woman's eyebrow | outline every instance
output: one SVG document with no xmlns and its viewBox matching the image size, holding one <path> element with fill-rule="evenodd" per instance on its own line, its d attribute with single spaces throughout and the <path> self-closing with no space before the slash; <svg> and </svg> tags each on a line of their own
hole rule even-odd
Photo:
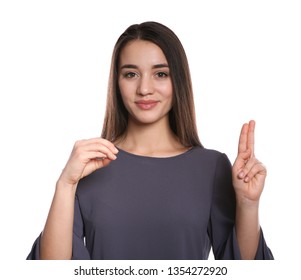
<svg viewBox="0 0 301 280">
<path fill-rule="evenodd" d="M 154 64 L 152 68 L 154 69 L 161 68 L 169 68 L 168 64 L 164 63 L 160 64 L 156 64 L 155 66 Z"/>
<path fill-rule="evenodd" d="M 120 69 L 129 68 L 134 69 L 138 69 L 138 66 L 137 66 L 133 64 L 126 64 L 122 66 L 121 65 Z"/>
<path fill-rule="evenodd" d="M 160 63 L 162 64 L 156 64 L 152 66 L 152 69 L 163 68 L 169 68 L 168 64 L 164 63 Z M 126 68 L 131 69 L 138 69 L 138 66 L 133 64 L 126 64 L 124 65 L 123 65 L 119 68 L 122 69 Z"/>
</svg>

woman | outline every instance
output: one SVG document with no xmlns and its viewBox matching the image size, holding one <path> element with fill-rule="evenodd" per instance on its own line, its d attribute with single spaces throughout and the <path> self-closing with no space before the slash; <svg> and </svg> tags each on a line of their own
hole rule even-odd
<svg viewBox="0 0 301 280">
<path fill-rule="evenodd" d="M 191 80 L 185 51 L 176 35 L 164 25 L 154 22 L 146 22 L 139 25 L 131 25 L 118 39 L 113 52 L 105 119 L 101 138 L 77 141 L 70 157 L 57 183 L 53 200 L 43 232 L 36 241 L 27 259 L 207 259 L 212 246 L 215 259 L 272 259 L 273 257 L 265 242 L 258 218 L 259 199 L 264 186 L 266 168 L 254 157 L 254 121 L 244 124 L 240 136 L 237 159 L 232 167 L 226 155 L 203 147 L 197 135 Z"/>
</svg>

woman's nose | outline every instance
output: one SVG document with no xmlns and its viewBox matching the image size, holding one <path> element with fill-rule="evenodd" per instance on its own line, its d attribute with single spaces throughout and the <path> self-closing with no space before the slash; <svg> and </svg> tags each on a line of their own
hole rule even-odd
<svg viewBox="0 0 301 280">
<path fill-rule="evenodd" d="M 140 95 L 144 96 L 146 95 L 153 94 L 153 86 L 152 82 L 151 77 L 145 76 L 147 77 L 141 77 L 140 82 L 137 89 L 137 94 Z"/>
</svg>

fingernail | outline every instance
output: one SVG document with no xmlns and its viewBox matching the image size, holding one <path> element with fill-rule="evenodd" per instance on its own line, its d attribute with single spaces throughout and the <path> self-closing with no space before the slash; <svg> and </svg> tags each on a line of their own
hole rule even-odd
<svg viewBox="0 0 301 280">
<path fill-rule="evenodd" d="M 249 180 L 249 177 L 247 177 L 243 180 L 246 182 L 250 181 Z"/>
<path fill-rule="evenodd" d="M 243 171 L 242 171 L 238 174 L 239 178 L 243 178 L 245 175 Z"/>
<path fill-rule="evenodd" d="M 114 151 L 116 153 L 118 153 L 119 152 L 117 148 L 115 146 Z"/>
</svg>

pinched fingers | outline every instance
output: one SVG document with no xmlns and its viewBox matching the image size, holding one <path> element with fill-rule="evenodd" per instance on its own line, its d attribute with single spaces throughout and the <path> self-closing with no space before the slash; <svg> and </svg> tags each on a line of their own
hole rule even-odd
<svg viewBox="0 0 301 280">
<path fill-rule="evenodd" d="M 60 180 L 68 184 L 72 185 L 77 184 L 80 179 L 88 175 L 97 169 L 101 168 L 108 165 L 111 161 L 116 159 L 116 155 L 118 151 L 114 145 L 110 141 L 100 138 L 94 138 L 92 139 L 84 140 L 80 140 L 75 143 L 71 154 L 64 168 L 60 177 Z"/>
<path fill-rule="evenodd" d="M 83 154 L 87 155 L 89 159 L 96 158 L 102 159 L 107 158 L 111 160 L 115 160 L 117 158 L 116 155 L 118 151 L 114 145 L 114 144 L 109 141 L 105 139 L 99 138 L 93 138 L 93 139 L 77 141 L 74 146 L 74 154 L 79 156 Z"/>
<path fill-rule="evenodd" d="M 257 174 L 265 175 L 266 173 L 266 169 L 264 165 L 259 161 L 255 158 L 250 158 L 246 163 L 245 165 L 238 174 L 239 179 L 245 180 L 243 181 L 246 182 L 246 183 L 253 179 Z"/>
<path fill-rule="evenodd" d="M 116 153 L 115 151 L 111 149 L 106 146 L 97 143 L 93 143 L 85 147 L 86 149 L 86 151 L 93 152 L 95 152 L 99 154 L 100 155 L 96 157 L 99 158 L 103 159 L 106 158 L 113 160 L 114 160 L 118 157 L 116 157 Z"/>
<path fill-rule="evenodd" d="M 118 150 L 113 143 L 105 139 L 101 138 L 93 138 L 95 139 L 90 139 L 94 142 L 93 140 L 95 140 L 95 143 L 98 144 L 102 145 L 108 148 L 112 153 L 117 154 L 118 152 Z"/>
</svg>

